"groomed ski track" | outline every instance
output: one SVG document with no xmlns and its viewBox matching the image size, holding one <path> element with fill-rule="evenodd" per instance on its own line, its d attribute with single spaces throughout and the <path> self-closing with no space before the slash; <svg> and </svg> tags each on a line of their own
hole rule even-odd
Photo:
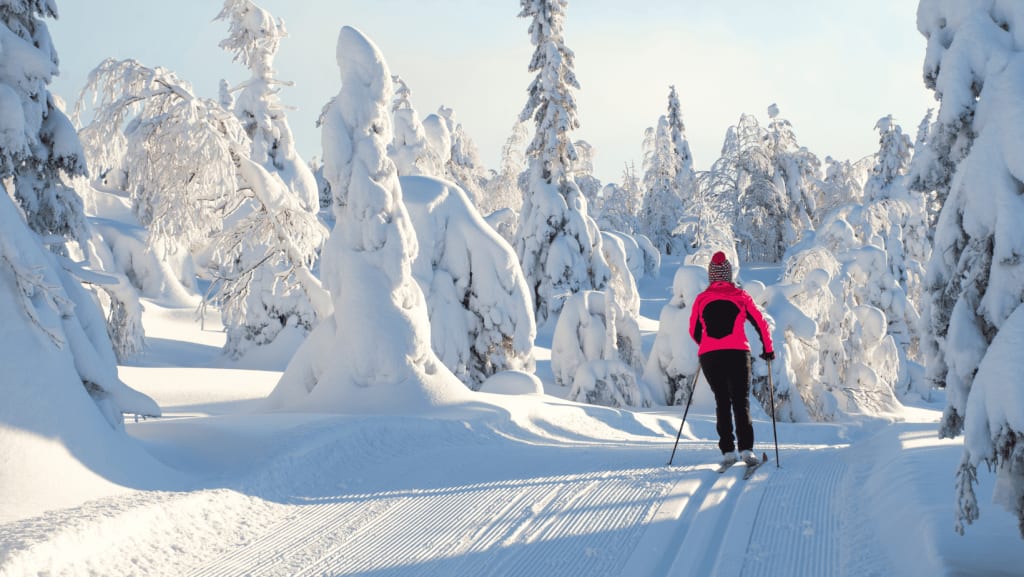
<svg viewBox="0 0 1024 577">
<path fill-rule="evenodd" d="M 613 443 L 525 444 L 496 436 L 476 446 L 392 447 L 394 457 L 357 458 L 369 479 L 392 478 L 393 486 L 371 491 L 354 490 L 284 499 L 278 522 L 268 524 L 238 543 L 224 543 L 222 552 L 184 573 L 193 577 L 265 576 L 435 576 L 439 575 L 540 576 L 794 576 L 872 575 L 875 570 L 842 546 L 872 538 L 846 521 L 848 494 L 855 487 L 842 448 L 783 445 L 784 468 L 776 468 L 774 458 L 744 482 L 742 464 L 720 475 L 714 471 L 718 451 L 706 441 L 683 441 L 672 467 L 664 465 L 672 445 L 664 443 Z M 447 451 L 457 451 L 465 468 L 441 471 L 431 464 L 453 462 Z M 793 519 L 797 510 L 801 524 L 777 523 L 777 519 Z M 528 476 L 519 467 L 528 462 Z"/>
<path fill-rule="evenodd" d="M 247 479 L 180 493 L 142 493 L 95 503 L 25 522 L 0 527 L 0 576 L 31 574 L 90 575 L 89 565 L 110 569 L 109 559 L 118 558 L 124 575 L 164 575 L 200 577 L 265 576 L 332 576 L 399 577 L 452 575 L 595 577 L 866 576 L 884 574 L 885 560 L 866 558 L 856 551 L 879 551 L 871 531 L 856 519 L 857 488 L 867 473 L 847 456 L 855 446 L 782 445 L 783 468 L 770 461 L 744 482 L 742 463 L 719 475 L 714 471 L 719 453 L 712 442 L 691 438 L 680 443 L 673 467 L 665 464 L 672 448 L 671 435 L 640 434 L 626 440 L 592 440 L 541 428 L 438 420 L 346 423 L 327 419 L 302 426 L 302 450 L 281 452 Z M 150 563 L 146 551 L 177 550 L 173 567 L 154 554 Z M 185 419 L 161 426 L 190 426 Z"/>
</svg>

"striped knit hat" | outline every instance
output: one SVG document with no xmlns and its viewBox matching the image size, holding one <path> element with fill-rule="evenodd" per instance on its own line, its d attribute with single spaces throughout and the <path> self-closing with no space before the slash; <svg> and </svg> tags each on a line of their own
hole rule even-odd
<svg viewBox="0 0 1024 577">
<path fill-rule="evenodd" d="M 719 251 L 714 254 L 708 266 L 708 276 L 709 282 L 713 283 L 719 281 L 732 282 L 732 268 L 726 256 L 723 252 Z"/>
</svg>

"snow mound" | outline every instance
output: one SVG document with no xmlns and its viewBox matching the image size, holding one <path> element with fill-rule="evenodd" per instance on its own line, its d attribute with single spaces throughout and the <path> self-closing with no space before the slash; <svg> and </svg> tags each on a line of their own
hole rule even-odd
<svg viewBox="0 0 1024 577">
<path fill-rule="evenodd" d="M 481 384 L 480 392 L 509 395 L 538 394 L 544 394 L 543 383 L 536 375 L 516 370 L 510 370 L 494 374 Z"/>
</svg>

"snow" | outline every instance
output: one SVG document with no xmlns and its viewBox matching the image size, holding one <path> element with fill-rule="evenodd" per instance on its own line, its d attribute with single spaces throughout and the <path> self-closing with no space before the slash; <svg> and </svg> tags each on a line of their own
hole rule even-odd
<svg viewBox="0 0 1024 577">
<path fill-rule="evenodd" d="M 224 332 L 198 326 L 191 308 L 166 307 L 146 299 L 144 321 L 150 340 L 146 354 L 118 368 L 120 379 L 160 403 L 164 417 L 128 423 L 119 462 L 101 466 L 87 458 L 74 441 L 5 426 L 1 446 L 9 449 L 11 434 L 32 442 L 20 456 L 47 466 L 22 486 L 35 500 L 0 500 L 0 575 L 292 575 L 309 574 L 438 575 L 850 575 L 1016 575 L 1024 560 L 1014 517 L 999 507 L 988 507 L 963 537 L 952 531 L 952 476 L 963 441 L 936 438 L 942 400 L 904 409 L 897 419 L 860 418 L 832 423 L 777 423 L 781 468 L 771 462 L 746 482 L 739 467 L 721 476 L 713 472 L 717 457 L 713 406 L 694 401 L 672 467 L 665 466 L 678 430 L 681 406 L 628 411 L 575 403 L 551 379 L 547 350 L 537 351 L 537 373 L 503 372 L 492 377 L 462 403 L 401 414 L 325 414 L 317 410 L 267 411 L 266 399 L 284 370 L 285 357 L 270 369 L 220 366 Z M 1018 321 L 1009 321 L 1001 353 L 991 352 L 983 366 L 1011 366 L 1022 341 Z M 640 284 L 643 302 L 663 301 L 680 262 L 667 259 L 659 279 Z M 756 449 L 774 459 L 771 420 L 755 411 Z M 979 495 L 991 494 L 996 478 L 980 473 Z M 641 317 L 645 334 L 657 330 L 657 320 Z"/>
</svg>

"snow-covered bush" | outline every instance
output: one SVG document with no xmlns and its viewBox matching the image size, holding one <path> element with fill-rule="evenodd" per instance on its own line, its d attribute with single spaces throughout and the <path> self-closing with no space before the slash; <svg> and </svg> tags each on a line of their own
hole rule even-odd
<svg viewBox="0 0 1024 577">
<path fill-rule="evenodd" d="M 607 288 L 615 294 L 615 300 L 623 310 L 634 317 L 638 317 L 640 308 L 640 297 L 636 282 L 636 276 L 633 271 L 637 269 L 639 250 L 637 246 L 628 244 L 631 239 L 624 235 L 602 232 L 603 241 L 602 246 L 603 254 L 611 273 Z M 642 260 L 640 260 L 641 269 L 639 271 L 642 275 Z M 632 263 L 629 259 L 631 253 L 633 256 Z"/>
<path fill-rule="evenodd" d="M 669 301 L 662 309 L 659 316 L 659 329 L 643 372 L 643 381 L 652 385 L 666 402 L 672 404 L 685 403 L 689 393 L 686 389 L 698 368 L 697 345 L 689 334 L 689 324 L 692 302 L 707 285 L 707 271 L 703 267 L 688 265 L 678 267 L 673 279 L 672 295 Z"/>
<path fill-rule="evenodd" d="M 802 391 L 811 415 L 820 419 L 834 418 L 834 412 L 876 414 L 889 413 L 900 407 L 896 391 L 907 391 L 920 371 L 907 357 L 905 348 L 887 346 L 891 338 L 889 314 L 907 310 L 906 295 L 898 281 L 890 272 L 886 253 L 882 248 L 864 242 L 858 233 L 870 228 L 864 217 L 866 210 L 851 204 L 832 213 L 817 231 L 811 235 L 788 256 L 783 276 L 783 284 L 806 285 L 807 293 L 793 297 L 802 311 L 817 324 L 821 389 Z M 873 321 L 883 322 L 880 335 Z M 875 372 L 874 377 L 866 377 L 868 369 Z"/>
<path fill-rule="evenodd" d="M 584 291 L 568 298 L 565 302 L 553 335 L 551 355 L 551 365 L 557 385 L 570 387 L 569 399 L 588 403 L 617 407 L 643 407 L 664 404 L 664 398 L 652 392 L 637 376 L 644 364 L 639 327 L 635 317 L 618 305 L 611 290 L 603 291 Z"/>
<path fill-rule="evenodd" d="M 336 53 L 342 81 L 340 92 L 324 109 L 322 132 L 325 176 L 331 185 L 336 223 L 323 254 L 321 272 L 333 303 L 333 314 L 321 321 L 295 354 L 269 399 L 271 406 L 314 407 L 319 411 L 370 412 L 409 412 L 469 399 L 470 392 L 431 350 L 430 320 L 423 292 L 411 274 L 417 251 L 416 236 L 404 203 L 396 169 L 386 152 L 392 137 L 389 105 L 392 94 L 391 74 L 379 49 L 359 31 L 347 26 L 340 30 Z"/>
<path fill-rule="evenodd" d="M 758 360 L 753 361 L 752 372 L 752 394 L 760 403 L 766 413 L 775 412 L 775 418 L 780 421 L 803 422 L 811 419 L 805 400 L 807 393 L 813 393 L 817 383 L 817 360 L 813 354 L 807 354 L 817 334 L 817 325 L 791 300 L 807 291 L 808 286 L 778 284 L 767 287 L 757 280 L 743 285 L 754 301 L 762 310 L 766 321 L 771 328 L 771 336 L 777 358 L 771 363 L 772 383 L 768 382 L 768 365 Z M 744 325 L 747 337 L 753 348 L 752 355 L 756 358 L 759 352 L 757 348 L 760 341 L 755 328 L 749 322 Z"/>
<path fill-rule="evenodd" d="M 453 184 L 436 178 L 411 176 L 400 178 L 402 194 L 415 230 L 420 251 L 413 265 L 413 274 L 425 294 L 430 317 L 432 346 L 435 353 L 466 385 L 475 390 L 488 378 L 498 372 L 509 370 L 534 371 L 533 345 L 536 329 L 528 289 L 513 249 L 481 217 L 463 191 Z"/>
</svg>

